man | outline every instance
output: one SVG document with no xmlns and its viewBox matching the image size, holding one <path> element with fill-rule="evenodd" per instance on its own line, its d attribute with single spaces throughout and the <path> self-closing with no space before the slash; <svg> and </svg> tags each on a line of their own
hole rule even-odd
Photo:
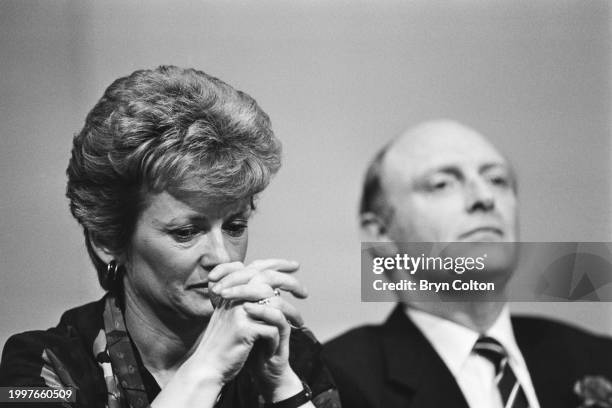
<svg viewBox="0 0 612 408">
<path fill-rule="evenodd" d="M 461 301 L 459 291 L 454 302 L 436 302 L 411 299 L 407 291 L 398 293 L 398 305 L 385 323 L 379 326 L 366 326 L 354 329 L 329 342 L 325 347 L 326 359 L 337 383 L 345 407 L 398 407 L 543 408 L 578 407 L 582 400 L 574 394 L 575 383 L 587 376 L 599 375 L 612 380 L 612 341 L 556 322 L 532 318 L 512 318 L 498 290 L 483 301 Z M 472 129 L 452 121 L 432 121 L 410 130 L 391 142 L 376 156 L 367 173 L 360 210 L 362 231 L 366 242 L 518 242 L 517 198 L 515 176 L 509 163 L 485 138 Z M 387 275 L 392 281 L 407 277 L 405 271 L 393 271 Z M 515 267 L 514 258 L 500 269 L 509 276 Z"/>
</svg>

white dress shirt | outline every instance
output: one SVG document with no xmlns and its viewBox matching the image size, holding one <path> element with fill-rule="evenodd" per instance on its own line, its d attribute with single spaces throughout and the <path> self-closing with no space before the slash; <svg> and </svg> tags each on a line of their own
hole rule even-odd
<svg viewBox="0 0 612 408">
<path fill-rule="evenodd" d="M 425 312 L 407 307 L 406 312 L 408 316 L 421 331 L 444 362 L 454 377 L 470 408 L 503 408 L 501 397 L 495 379 L 495 369 L 492 363 L 484 357 L 472 352 L 476 340 L 480 337 L 479 333 L 457 323 L 430 314 Z M 528 370 L 522 355 L 516 343 L 511 323 L 508 307 L 506 305 L 492 326 L 484 335 L 494 338 L 502 344 L 509 356 L 509 363 L 524 391 L 531 408 L 540 408 Z"/>
</svg>

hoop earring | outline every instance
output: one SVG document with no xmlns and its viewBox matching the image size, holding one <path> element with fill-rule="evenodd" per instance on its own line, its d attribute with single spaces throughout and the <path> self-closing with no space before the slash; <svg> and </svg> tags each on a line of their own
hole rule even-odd
<svg viewBox="0 0 612 408">
<path fill-rule="evenodd" d="M 111 260 L 107 265 L 107 270 L 106 279 L 108 284 L 115 282 L 117 278 L 119 266 L 115 260 Z"/>
</svg>

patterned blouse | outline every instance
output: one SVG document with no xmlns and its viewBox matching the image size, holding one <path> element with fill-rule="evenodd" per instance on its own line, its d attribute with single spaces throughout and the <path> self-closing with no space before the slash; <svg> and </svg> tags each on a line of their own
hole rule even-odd
<svg viewBox="0 0 612 408">
<path fill-rule="evenodd" d="M 161 390 L 154 378 L 144 366 L 138 352 L 127 334 L 121 309 L 113 296 L 108 294 L 99 301 L 87 304 L 64 313 L 57 327 L 44 331 L 31 331 L 12 336 L 5 345 L 0 364 L 0 386 L 8 386 L 66 388 L 70 387 L 76 390 L 76 402 L 44 403 L 44 407 L 146 408 Z M 316 407 L 327 408 L 340 408 L 338 394 L 328 371 L 320 359 L 321 346 L 308 329 L 292 330 L 290 341 L 290 364 L 298 376 L 309 385 L 313 393 L 313 402 Z M 256 388 L 254 378 L 243 369 L 231 383 L 224 385 L 216 404 L 218 408 L 232 407 L 237 408 L 260 407 L 262 402 Z"/>
</svg>

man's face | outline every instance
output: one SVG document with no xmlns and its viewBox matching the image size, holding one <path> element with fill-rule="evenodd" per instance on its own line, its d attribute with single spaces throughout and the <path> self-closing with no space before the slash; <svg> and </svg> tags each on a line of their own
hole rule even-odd
<svg viewBox="0 0 612 408">
<path fill-rule="evenodd" d="M 504 157 L 485 139 L 473 130 L 451 122 L 436 122 L 421 127 L 399 139 L 389 150 L 383 164 L 382 181 L 387 201 L 392 210 L 391 220 L 386 227 L 389 238 L 396 242 L 513 242 L 517 240 L 517 201 L 513 172 Z"/>
</svg>

